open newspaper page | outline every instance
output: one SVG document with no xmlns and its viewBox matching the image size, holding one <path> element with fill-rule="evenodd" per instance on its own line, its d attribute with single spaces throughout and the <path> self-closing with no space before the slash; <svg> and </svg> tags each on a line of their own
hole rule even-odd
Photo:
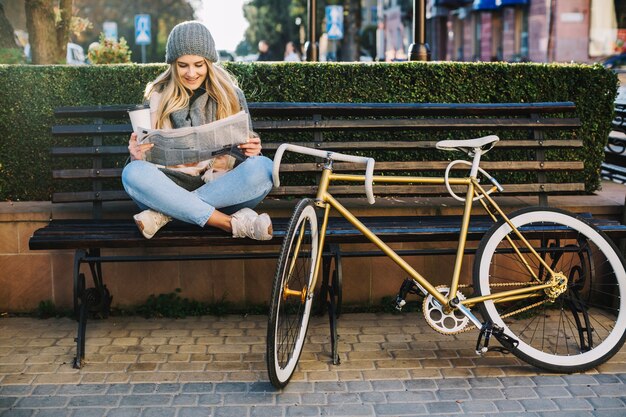
<svg viewBox="0 0 626 417">
<path fill-rule="evenodd" d="M 248 115 L 243 110 L 238 113 L 211 123 L 199 126 L 174 129 L 145 129 L 137 135 L 139 143 L 153 143 L 154 145 L 146 154 L 146 160 L 158 165 L 170 166 L 195 163 L 236 151 L 238 145 L 246 142 L 249 137 Z"/>
</svg>

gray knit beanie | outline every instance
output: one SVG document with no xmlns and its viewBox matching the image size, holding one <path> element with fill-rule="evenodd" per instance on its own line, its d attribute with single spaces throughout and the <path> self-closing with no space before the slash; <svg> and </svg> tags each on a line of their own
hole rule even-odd
<svg viewBox="0 0 626 417">
<path fill-rule="evenodd" d="M 189 21 L 178 24 L 174 27 L 167 38 L 165 61 L 170 64 L 183 55 L 196 55 L 204 57 L 211 62 L 218 62 L 218 54 L 215 47 L 214 39 L 205 25 L 196 21 Z"/>
</svg>

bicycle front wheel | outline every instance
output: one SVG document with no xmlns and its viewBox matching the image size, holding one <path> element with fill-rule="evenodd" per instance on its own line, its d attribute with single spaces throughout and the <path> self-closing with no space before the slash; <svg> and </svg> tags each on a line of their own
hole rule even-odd
<svg viewBox="0 0 626 417">
<path fill-rule="evenodd" d="M 566 279 L 564 284 L 551 290 L 540 290 L 529 294 L 504 297 L 484 302 L 481 306 L 483 317 L 503 328 L 506 334 L 518 340 L 520 344 L 511 352 L 526 362 L 544 369 L 557 372 L 580 372 L 601 364 L 613 356 L 623 346 L 626 335 L 626 273 L 623 259 L 613 243 L 596 227 L 562 210 L 546 208 L 531 208 L 521 210 L 511 215 L 510 220 L 529 242 L 532 247 L 553 271 Z M 507 223 L 499 222 L 485 236 L 479 246 L 474 267 L 474 289 L 481 295 L 488 295 L 547 282 L 551 278 L 547 270 L 515 234 Z"/>
<path fill-rule="evenodd" d="M 285 387 L 294 373 L 301 354 L 307 331 L 313 298 L 313 274 L 318 255 L 318 230 L 315 206 L 311 199 L 303 199 L 297 205 L 288 226 L 277 265 L 272 291 L 267 336 L 267 364 L 270 382 L 277 388 Z"/>
</svg>

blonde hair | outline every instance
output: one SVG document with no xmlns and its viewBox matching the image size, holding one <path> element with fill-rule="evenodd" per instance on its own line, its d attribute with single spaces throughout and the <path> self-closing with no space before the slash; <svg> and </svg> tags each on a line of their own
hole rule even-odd
<svg viewBox="0 0 626 417">
<path fill-rule="evenodd" d="M 188 106 L 191 95 L 181 82 L 175 61 L 152 82 L 147 85 L 144 96 L 148 100 L 154 91 L 160 93 L 162 97 L 156 110 L 157 117 L 156 124 L 156 129 L 171 128 L 170 115 L 175 112 Z M 212 63 L 205 58 L 204 60 L 207 67 L 207 74 L 204 86 L 208 94 L 217 104 L 216 119 L 222 119 L 240 111 L 241 107 L 236 90 L 237 84 L 233 76 L 220 66 Z"/>
</svg>

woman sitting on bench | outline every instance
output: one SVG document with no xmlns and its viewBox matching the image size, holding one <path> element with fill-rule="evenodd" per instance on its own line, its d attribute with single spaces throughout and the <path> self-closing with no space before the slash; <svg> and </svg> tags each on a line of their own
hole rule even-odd
<svg viewBox="0 0 626 417">
<path fill-rule="evenodd" d="M 246 159 L 237 165 L 234 156 L 224 155 L 196 163 L 164 167 L 145 161 L 145 153 L 154 145 L 149 143 L 140 144 L 134 132 L 129 141 L 130 163 L 124 168 L 122 176 L 123 186 L 131 198 L 144 210 L 133 217 L 143 236 L 149 239 L 173 218 L 203 227 L 207 225 L 232 233 L 233 237 L 246 237 L 258 240 L 269 240 L 272 236 L 272 222 L 267 214 L 258 214 L 252 210 L 272 189 L 272 160 L 260 155 L 262 142 L 255 134 L 245 143 L 237 146 Z M 170 67 L 147 86 L 145 97 L 149 101 L 152 129 L 165 129 L 204 125 L 248 109 L 244 94 L 237 86 L 231 75 L 217 64 L 218 56 L 213 37 L 202 23 L 191 21 L 176 25 L 169 35 L 166 46 L 166 60 Z"/>
</svg>

